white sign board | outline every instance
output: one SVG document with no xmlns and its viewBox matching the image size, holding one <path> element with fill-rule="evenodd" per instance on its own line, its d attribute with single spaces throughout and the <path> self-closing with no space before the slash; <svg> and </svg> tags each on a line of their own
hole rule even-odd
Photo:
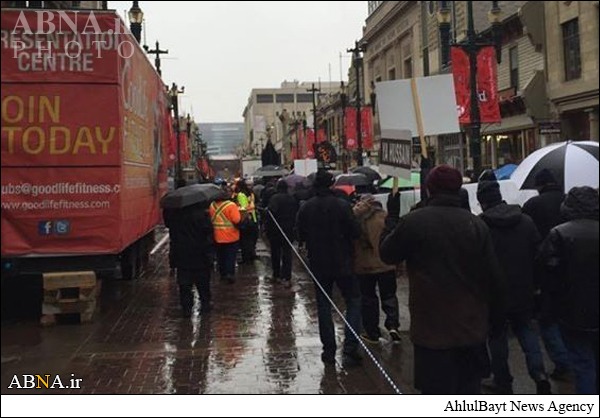
<svg viewBox="0 0 600 418">
<path fill-rule="evenodd" d="M 405 129 L 401 130 L 386 129 L 382 131 L 380 142 L 379 163 L 379 169 L 380 173 L 409 180 L 411 179 L 412 157 L 412 136 L 411 131 Z"/>
<path fill-rule="evenodd" d="M 309 175 L 318 171 L 317 159 L 302 159 L 300 160 L 294 160 L 294 174 L 306 177 Z"/>
<path fill-rule="evenodd" d="M 453 78 L 451 74 L 416 78 L 416 91 L 420 108 L 423 130 L 423 135 L 434 135 L 460 132 L 455 92 Z M 415 107 L 410 79 L 376 82 L 377 103 L 380 125 L 382 130 L 400 130 L 409 129 L 414 137 L 419 136 Z"/>
</svg>

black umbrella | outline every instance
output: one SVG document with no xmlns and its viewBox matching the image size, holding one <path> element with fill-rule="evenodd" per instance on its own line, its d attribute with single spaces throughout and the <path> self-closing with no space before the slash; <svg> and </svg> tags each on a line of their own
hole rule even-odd
<svg viewBox="0 0 600 418">
<path fill-rule="evenodd" d="M 368 186 L 373 184 L 366 175 L 358 173 L 353 173 L 351 174 L 343 174 L 337 177 L 334 185 L 337 186 L 347 185 L 356 186 Z"/>
<path fill-rule="evenodd" d="M 383 180 L 381 176 L 378 172 L 371 168 L 369 167 L 362 166 L 352 169 L 352 173 L 364 174 L 370 181 L 372 183 L 375 181 Z"/>
<path fill-rule="evenodd" d="M 566 193 L 572 188 L 578 186 L 589 186 L 597 189 L 599 182 L 599 147 L 597 142 L 589 141 L 582 141 L 577 142 L 569 141 L 549 145 L 534 152 L 521 162 L 509 179 L 521 189 L 536 189 L 535 176 L 544 169 L 549 170 L 554 176 L 558 184 Z"/>
<path fill-rule="evenodd" d="M 182 187 L 168 193 L 161 199 L 160 204 L 163 209 L 178 209 L 196 204 L 205 202 L 208 203 L 220 198 L 226 197 L 224 192 L 221 188 L 214 184 L 193 184 L 193 185 Z"/>
<path fill-rule="evenodd" d="M 254 174 L 255 177 L 282 177 L 290 173 L 289 171 L 283 167 L 278 166 L 274 165 L 266 165 L 256 170 Z"/>
</svg>

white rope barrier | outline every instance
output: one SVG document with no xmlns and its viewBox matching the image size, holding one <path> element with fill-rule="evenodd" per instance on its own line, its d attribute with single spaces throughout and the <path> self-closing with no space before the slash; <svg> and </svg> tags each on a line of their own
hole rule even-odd
<svg viewBox="0 0 600 418">
<path fill-rule="evenodd" d="M 269 209 L 264 209 L 266 210 L 284 238 L 320 290 L 327 299 L 337 313 L 354 336 L 365 351 L 376 367 L 393 389 L 398 394 L 403 394 L 393 380 L 378 361 L 362 340 L 358 334 L 348 322 L 343 314 L 324 289 L 310 268 L 294 246 L 289 238 L 285 233 L 276 219 Z"/>
</svg>

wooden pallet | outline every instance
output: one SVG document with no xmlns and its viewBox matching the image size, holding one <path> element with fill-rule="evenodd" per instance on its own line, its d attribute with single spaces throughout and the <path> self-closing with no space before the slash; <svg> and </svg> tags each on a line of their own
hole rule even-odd
<svg viewBox="0 0 600 418">
<path fill-rule="evenodd" d="M 100 293 L 101 282 L 96 277 L 94 271 L 80 271 L 76 272 L 61 272 L 45 273 L 43 276 L 43 285 L 44 299 L 43 297 L 41 325 L 53 325 L 57 322 L 57 318 L 68 315 L 77 315 L 80 323 L 90 322 L 96 309 L 96 303 L 97 297 Z"/>
</svg>

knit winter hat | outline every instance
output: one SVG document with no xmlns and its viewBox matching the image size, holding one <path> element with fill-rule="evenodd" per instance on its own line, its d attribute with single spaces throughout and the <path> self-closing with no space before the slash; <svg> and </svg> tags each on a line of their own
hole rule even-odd
<svg viewBox="0 0 600 418">
<path fill-rule="evenodd" d="M 430 195 L 440 194 L 438 193 L 454 194 L 458 192 L 462 186 L 462 176 L 458 170 L 448 165 L 439 165 L 432 169 L 426 179 L 426 187 Z"/>
<path fill-rule="evenodd" d="M 333 175 L 329 172 L 325 170 L 318 170 L 316 174 L 315 179 L 313 184 L 315 188 L 328 188 L 332 186 L 334 182 L 334 180 Z"/>
<path fill-rule="evenodd" d="M 497 181 L 489 180 L 487 181 L 481 181 L 478 183 L 477 194 L 477 198 L 482 206 L 492 206 L 501 202 L 502 202 L 502 196 L 500 190 L 499 184 Z"/>
</svg>

